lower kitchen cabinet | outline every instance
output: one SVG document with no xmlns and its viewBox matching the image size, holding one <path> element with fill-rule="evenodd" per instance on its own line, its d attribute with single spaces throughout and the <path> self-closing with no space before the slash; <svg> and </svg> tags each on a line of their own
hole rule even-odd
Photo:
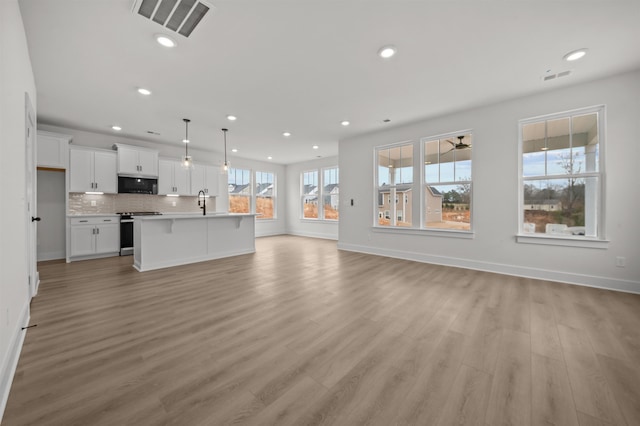
<svg viewBox="0 0 640 426">
<path fill-rule="evenodd" d="M 118 253 L 120 249 L 120 231 L 119 218 L 107 216 L 100 216 L 96 217 L 86 217 L 72 218 L 70 221 L 70 257 L 75 257 L 101 255 Z"/>
</svg>

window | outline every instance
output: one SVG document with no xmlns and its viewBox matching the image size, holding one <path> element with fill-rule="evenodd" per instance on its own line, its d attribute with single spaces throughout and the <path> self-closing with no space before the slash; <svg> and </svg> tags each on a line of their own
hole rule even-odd
<svg viewBox="0 0 640 426">
<path fill-rule="evenodd" d="M 425 229 L 434 229 L 471 230 L 471 204 L 472 182 L 471 176 L 472 152 L 472 137 L 471 133 L 445 135 L 438 138 L 423 139 L 424 147 L 424 186 L 423 190 L 425 207 L 424 222 Z"/>
<path fill-rule="evenodd" d="M 589 237 L 602 238 L 601 223 L 602 178 L 603 168 L 601 152 L 603 137 L 601 131 L 604 118 L 604 107 L 596 107 L 520 121 L 521 159 L 521 199 L 520 228 L 523 234 L 542 234 L 572 238 Z"/>
<path fill-rule="evenodd" d="M 275 219 L 275 175 L 271 172 L 262 172 L 256 171 L 255 176 L 255 181 L 256 213 L 258 214 L 257 219 Z"/>
<path fill-rule="evenodd" d="M 376 150 L 377 165 L 378 199 L 378 225 L 394 227 L 412 227 L 413 174 L 413 144 L 403 144 L 389 147 L 381 147 Z M 405 203 L 399 203 L 398 199 L 405 199 Z M 379 213 L 383 213 L 382 218 Z"/>
<path fill-rule="evenodd" d="M 229 209 L 229 213 L 251 213 L 251 170 L 232 168 L 230 167 L 228 177 Z"/>
<path fill-rule="evenodd" d="M 339 219 L 339 171 L 338 167 L 329 167 L 318 170 L 305 171 L 301 175 L 301 192 L 302 214 L 302 219 L 314 219 L 336 221 Z M 319 209 L 320 204 L 322 208 Z"/>
<path fill-rule="evenodd" d="M 302 174 L 302 217 L 308 219 L 318 219 L 318 170 L 304 172 Z"/>
<path fill-rule="evenodd" d="M 335 167 L 333 168 L 327 168 L 323 170 L 323 188 L 322 192 L 323 208 L 323 219 L 328 220 L 339 220 L 339 169 Z"/>
</svg>

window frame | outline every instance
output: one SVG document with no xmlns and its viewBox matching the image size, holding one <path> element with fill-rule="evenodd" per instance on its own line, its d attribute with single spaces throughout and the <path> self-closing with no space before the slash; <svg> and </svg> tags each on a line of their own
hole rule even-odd
<svg viewBox="0 0 640 426">
<path fill-rule="evenodd" d="M 278 216 L 277 215 L 277 173 L 273 171 L 267 171 L 255 170 L 253 173 L 255 183 L 253 185 L 255 193 L 253 197 L 254 212 L 257 220 L 264 221 L 277 220 Z M 255 189 L 258 184 L 258 173 L 267 174 L 271 174 L 273 177 L 273 183 L 272 181 L 273 188 L 271 196 L 260 196 Z M 257 210 L 258 198 L 271 198 L 273 206 L 273 217 L 263 218 L 259 216 Z"/>
<path fill-rule="evenodd" d="M 373 152 L 373 215 L 372 231 L 376 233 L 405 234 L 464 239 L 475 239 L 474 222 L 473 195 L 474 187 L 473 183 L 475 171 L 473 164 L 475 155 L 475 148 L 471 152 L 471 165 L 470 224 L 470 230 L 427 228 L 425 223 L 426 217 L 426 198 L 425 193 L 426 189 L 424 159 L 425 142 L 463 134 L 470 134 L 472 138 L 472 143 L 475 144 L 475 137 L 474 130 L 470 128 L 462 130 L 454 131 L 387 144 L 375 146 Z M 411 227 L 385 226 L 379 224 L 379 214 L 381 207 L 378 202 L 379 179 L 378 166 L 378 151 L 410 144 L 413 148 L 413 180 L 411 188 L 414 193 L 418 190 L 419 198 L 413 197 L 412 204 L 412 214 L 415 213 L 414 205 L 419 205 L 417 219 L 413 219 Z"/>
<path fill-rule="evenodd" d="M 420 229 L 432 232 L 463 234 L 474 235 L 474 177 L 475 169 L 474 164 L 475 150 L 473 145 L 475 144 L 475 135 L 472 128 L 450 132 L 444 133 L 437 135 L 419 138 L 420 150 L 420 191 L 421 196 L 420 219 Z M 425 156 L 425 146 L 426 142 L 450 138 L 454 138 L 460 135 L 470 135 L 471 143 L 471 153 L 470 157 L 471 167 L 471 175 L 469 180 L 463 180 L 456 181 L 454 176 L 454 180 L 449 182 L 445 181 L 443 182 L 439 180 L 437 184 L 426 182 L 426 176 L 424 160 Z M 427 186 L 444 185 L 463 185 L 470 184 L 469 203 L 469 229 L 455 229 L 427 227 L 426 223 L 427 205 L 425 193 Z"/>
<path fill-rule="evenodd" d="M 253 203 L 254 187 L 253 170 L 249 168 L 234 167 L 230 167 L 227 175 L 228 177 L 232 170 L 240 170 L 249 172 L 249 181 L 248 185 L 251 192 L 247 195 L 241 194 L 234 194 L 234 196 L 247 197 L 249 201 L 249 212 L 231 212 L 231 200 L 232 194 L 228 191 L 228 208 L 229 214 L 255 214 L 254 201 Z M 229 183 L 228 181 L 227 188 L 228 188 Z"/>
<path fill-rule="evenodd" d="M 416 161 L 415 148 L 416 140 L 411 139 L 389 144 L 381 145 L 374 147 L 373 165 L 374 169 L 373 177 L 374 179 L 374 208 L 373 227 L 376 229 L 392 229 L 415 230 L 415 220 L 413 220 L 413 211 L 411 215 L 412 219 L 411 226 L 399 226 L 396 224 L 398 220 L 397 209 L 397 185 L 408 185 L 404 182 L 392 185 L 389 182 L 389 194 L 382 193 L 382 206 L 378 202 L 378 196 L 381 186 L 379 183 L 380 179 L 379 174 L 379 155 L 380 151 L 388 150 L 410 146 L 412 147 L 412 157 L 411 161 L 412 175 L 411 190 L 415 193 L 416 171 Z M 390 225 L 384 226 L 379 224 L 379 213 L 382 208 L 384 212 L 384 217 L 390 219 Z M 385 197 L 388 197 L 388 210 L 384 210 L 385 202 Z M 396 201 L 392 203 L 392 198 Z M 394 191 L 394 197 L 391 196 Z M 413 201 L 412 203 L 412 211 L 413 209 Z"/>
<path fill-rule="evenodd" d="M 605 159 L 606 143 L 606 105 L 597 105 L 588 107 L 537 116 L 519 120 L 518 125 L 518 226 L 516 234 L 516 242 L 521 243 L 576 247 L 599 248 L 603 249 L 608 248 L 608 241 L 606 237 L 605 221 L 606 207 L 606 163 Z M 571 124 L 574 117 L 587 115 L 593 113 L 597 114 L 598 138 L 598 156 L 597 171 L 593 171 L 570 174 L 555 174 L 535 176 L 524 176 L 524 149 L 523 132 L 524 126 L 537 123 L 569 118 Z M 524 186 L 526 182 L 573 178 L 584 178 L 594 177 L 598 179 L 596 201 L 593 207 L 596 218 L 596 227 L 597 231 L 595 236 L 534 233 L 524 232 Z M 573 131 L 571 127 L 569 133 L 573 138 Z"/>
<path fill-rule="evenodd" d="M 338 215 L 338 219 L 329 219 L 325 218 L 323 201 L 325 196 L 324 185 L 324 174 L 325 170 L 337 169 L 337 183 L 339 188 L 339 165 L 334 165 L 332 166 L 327 166 L 302 170 L 299 176 L 299 198 L 300 202 L 299 209 L 299 219 L 302 221 L 316 222 L 335 223 L 339 223 L 339 212 Z M 316 196 L 317 204 L 317 217 L 304 217 L 304 198 L 309 195 L 304 194 L 304 175 L 307 173 L 316 173 L 318 185 L 317 186 Z M 338 193 L 338 213 L 339 211 L 340 199 Z"/>
</svg>

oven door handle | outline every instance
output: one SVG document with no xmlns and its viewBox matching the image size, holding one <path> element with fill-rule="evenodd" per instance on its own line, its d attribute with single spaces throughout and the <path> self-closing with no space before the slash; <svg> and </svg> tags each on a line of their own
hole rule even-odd
<svg viewBox="0 0 640 426">
<path fill-rule="evenodd" d="M 132 219 L 121 219 L 120 223 L 132 223 L 135 221 Z"/>
</svg>

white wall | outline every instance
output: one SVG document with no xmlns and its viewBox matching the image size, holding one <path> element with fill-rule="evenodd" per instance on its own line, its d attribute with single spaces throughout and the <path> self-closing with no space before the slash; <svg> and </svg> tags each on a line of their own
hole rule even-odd
<svg viewBox="0 0 640 426">
<path fill-rule="evenodd" d="M 29 320 L 29 306 L 26 235 L 25 164 L 25 92 L 29 94 L 34 110 L 36 106 L 36 89 L 22 20 L 17 0 L 2 0 L 0 4 L 0 206 L 0 419 L 3 412 L 25 333 L 21 329 Z"/>
<path fill-rule="evenodd" d="M 287 165 L 286 170 L 287 215 L 287 233 L 294 235 L 338 240 L 338 223 L 334 221 L 321 221 L 301 218 L 301 198 L 300 194 L 301 186 L 301 173 L 305 171 L 315 170 L 338 165 L 338 157 L 329 157 L 316 160 Z M 342 190 L 342 170 L 340 170 L 340 190 Z M 340 216 L 342 213 L 344 204 L 340 206 Z"/>
<path fill-rule="evenodd" d="M 347 199 L 356 198 L 355 206 L 341 209 L 339 248 L 429 262 L 636 292 L 640 292 L 640 176 L 637 165 L 640 158 L 640 71 L 629 73 L 585 84 L 567 87 L 494 105 L 461 112 L 346 140 L 340 141 L 339 150 L 342 206 L 347 206 Z M 606 236 L 610 241 L 608 249 L 563 247 L 517 243 L 515 239 L 518 227 L 518 120 L 526 118 L 601 104 L 606 104 Z M 374 198 L 373 152 L 375 146 L 446 133 L 462 129 L 473 129 L 473 179 L 473 214 L 475 239 L 465 239 L 373 232 Z M 627 257 L 626 268 L 615 267 L 616 256 Z"/>
<path fill-rule="evenodd" d="M 41 220 L 37 225 L 37 257 L 38 261 L 42 261 L 56 259 L 64 259 L 66 256 L 66 243 L 65 239 L 66 219 L 65 196 L 65 170 L 59 171 L 38 170 L 37 175 L 37 212 Z"/>
<path fill-rule="evenodd" d="M 151 148 L 159 151 L 159 156 L 178 159 L 184 155 L 184 148 L 182 144 L 174 146 L 156 143 L 114 135 L 101 134 L 63 127 L 39 124 L 38 129 L 52 132 L 65 134 L 73 136 L 72 146 L 77 145 L 103 149 L 111 149 L 114 143 L 120 143 Z M 276 173 L 277 211 L 277 218 L 273 220 L 256 220 L 256 236 L 276 235 L 284 233 L 286 228 L 286 221 L 284 213 L 285 209 L 284 182 L 285 166 L 273 163 L 242 159 L 229 154 L 229 160 L 233 167 L 264 171 L 272 171 Z M 190 154 L 196 163 L 203 163 L 221 166 L 224 158 L 222 153 L 189 149 Z M 219 181 L 219 194 L 216 198 L 215 203 L 216 211 L 228 211 L 228 205 L 227 182 L 223 175 Z M 209 212 L 209 203 L 206 208 Z"/>
</svg>

